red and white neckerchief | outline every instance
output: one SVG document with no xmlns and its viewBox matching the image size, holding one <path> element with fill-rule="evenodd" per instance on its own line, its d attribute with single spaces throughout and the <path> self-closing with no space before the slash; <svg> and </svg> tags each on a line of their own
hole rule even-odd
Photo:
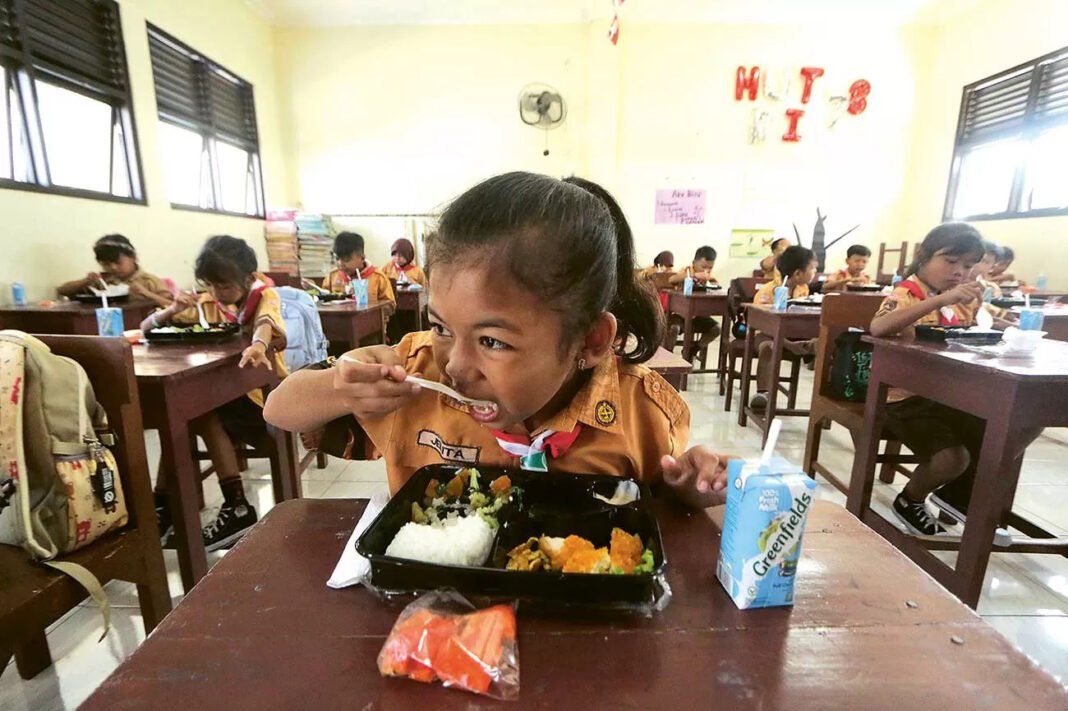
<svg viewBox="0 0 1068 711">
<path fill-rule="evenodd" d="M 568 450 L 577 438 L 581 430 L 581 424 L 577 424 L 571 432 L 558 432 L 551 430 L 545 430 L 532 438 L 522 435 L 510 434 L 495 430 L 492 431 L 499 445 L 506 453 L 519 457 L 521 470 L 548 472 L 546 449 L 553 458 L 559 458 Z"/>
<path fill-rule="evenodd" d="M 216 299 L 215 302 L 217 309 L 222 315 L 224 319 L 231 323 L 237 323 L 243 326 L 254 318 L 264 291 L 268 287 L 267 283 L 259 279 L 253 283 L 243 306 L 236 315 L 230 311 Z"/>
<path fill-rule="evenodd" d="M 375 267 L 368 262 L 363 270 L 362 269 L 359 273 L 361 279 L 365 280 L 369 279 L 371 275 L 375 272 Z"/>
<path fill-rule="evenodd" d="M 939 326 L 960 326 L 961 322 L 956 312 L 950 307 L 946 306 L 939 309 Z M 898 287 L 902 287 L 922 302 L 929 297 L 921 285 L 911 279 L 907 279 L 899 283 Z"/>
</svg>

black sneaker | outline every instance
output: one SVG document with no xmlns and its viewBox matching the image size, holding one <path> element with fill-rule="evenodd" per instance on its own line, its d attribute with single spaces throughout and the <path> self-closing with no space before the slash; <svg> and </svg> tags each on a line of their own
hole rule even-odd
<svg viewBox="0 0 1068 711">
<path fill-rule="evenodd" d="M 962 525 L 966 523 L 968 504 L 970 500 L 974 481 L 973 476 L 964 475 L 944 485 L 931 494 L 930 502 Z"/>
<path fill-rule="evenodd" d="M 157 492 L 154 495 L 156 516 L 160 537 L 161 546 L 164 544 L 173 532 L 173 522 L 167 495 Z"/>
<path fill-rule="evenodd" d="M 240 501 L 234 504 L 224 503 L 213 523 L 203 528 L 203 537 L 205 549 L 209 552 L 220 549 L 232 547 L 258 519 L 255 509 L 245 501 Z"/>
<path fill-rule="evenodd" d="M 918 535 L 937 535 L 946 531 L 930 513 L 923 502 L 912 502 L 901 493 L 895 499 L 892 507 L 895 514 L 911 533 Z"/>
<path fill-rule="evenodd" d="M 758 392 L 751 400 L 749 405 L 752 410 L 763 412 L 767 407 L 768 402 L 766 395 Z"/>
</svg>

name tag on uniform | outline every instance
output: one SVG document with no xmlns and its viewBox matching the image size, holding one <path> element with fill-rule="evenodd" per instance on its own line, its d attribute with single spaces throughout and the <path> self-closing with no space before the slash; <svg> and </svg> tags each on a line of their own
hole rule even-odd
<svg viewBox="0 0 1068 711">
<path fill-rule="evenodd" d="M 424 429 L 419 432 L 417 443 L 421 446 L 429 447 L 437 451 L 442 458 L 447 461 L 478 465 L 480 451 L 480 447 L 446 443 L 438 433 Z"/>
</svg>

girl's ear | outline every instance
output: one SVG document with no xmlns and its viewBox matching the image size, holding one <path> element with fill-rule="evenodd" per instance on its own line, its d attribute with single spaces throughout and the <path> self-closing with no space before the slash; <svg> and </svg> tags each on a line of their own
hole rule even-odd
<svg viewBox="0 0 1068 711">
<path fill-rule="evenodd" d="M 597 318 L 591 327 L 577 355 L 577 359 L 584 360 L 587 367 L 592 369 L 609 357 L 613 357 L 617 330 L 617 324 L 615 316 L 609 312 L 602 312 Z"/>
</svg>

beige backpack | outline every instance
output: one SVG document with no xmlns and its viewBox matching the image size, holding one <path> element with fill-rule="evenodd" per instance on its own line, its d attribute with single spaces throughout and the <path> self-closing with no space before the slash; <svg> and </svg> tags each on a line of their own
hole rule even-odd
<svg viewBox="0 0 1068 711">
<path fill-rule="evenodd" d="M 0 330 L 0 543 L 23 547 L 33 558 L 67 574 L 86 588 L 104 611 L 106 635 L 108 617 L 107 600 L 97 579 L 83 566 L 52 559 L 78 549 L 127 524 L 128 516 L 116 462 L 107 445 L 115 443 L 107 432 L 107 420 L 83 368 L 72 359 L 54 355 L 43 342 L 24 333 Z"/>
</svg>

